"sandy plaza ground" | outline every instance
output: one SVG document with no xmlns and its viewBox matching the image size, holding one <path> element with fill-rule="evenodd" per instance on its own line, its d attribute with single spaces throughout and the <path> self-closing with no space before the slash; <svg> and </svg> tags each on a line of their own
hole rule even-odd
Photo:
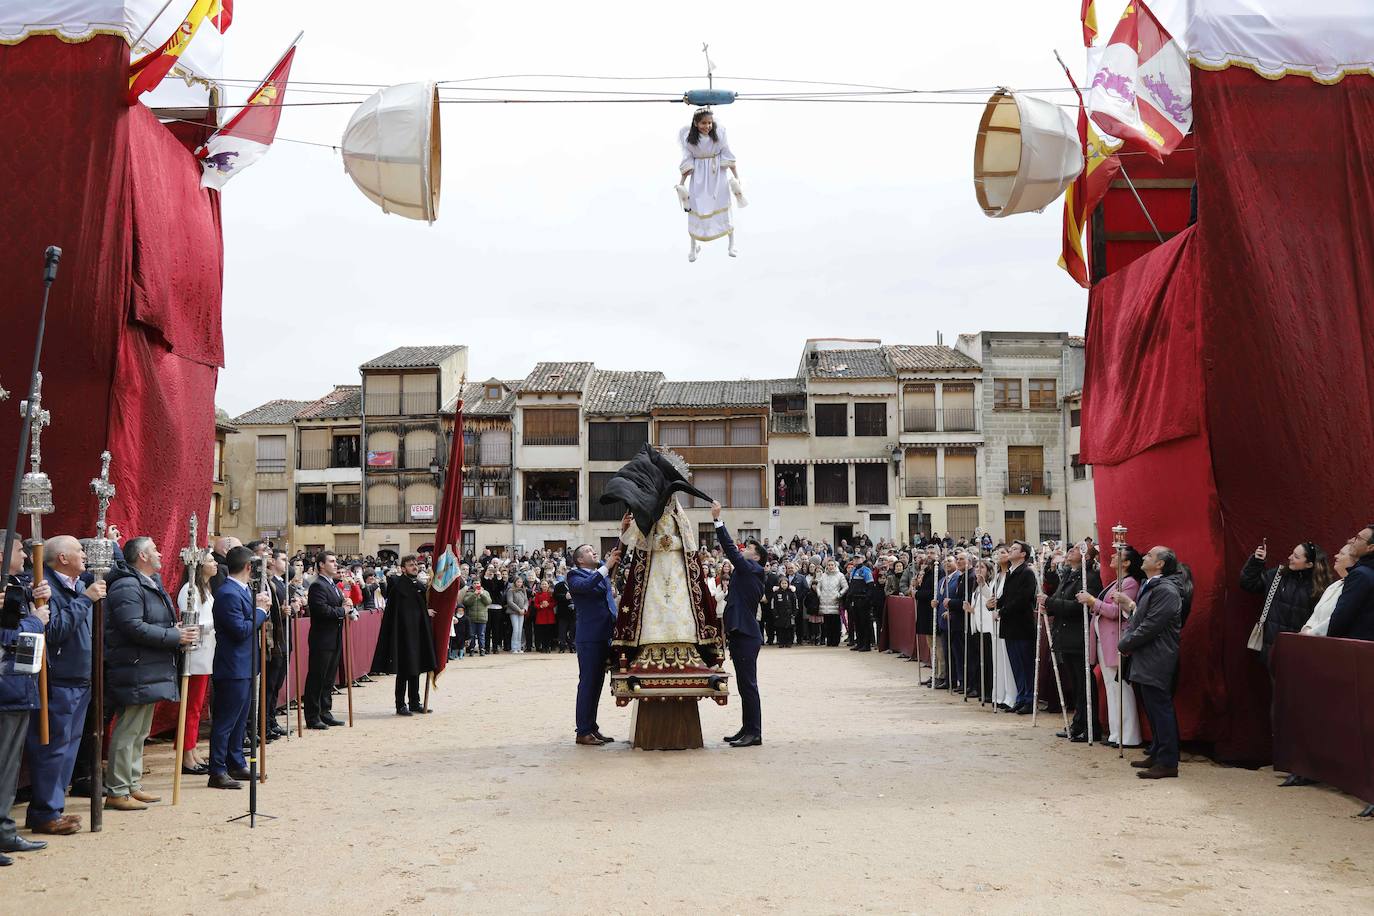
<svg viewBox="0 0 1374 916">
<path fill-rule="evenodd" d="M 396 718 L 387 677 L 355 691 L 355 726 L 271 744 L 259 810 L 279 816 L 254 830 L 225 820 L 245 809 L 248 792 L 213 791 L 189 776 L 179 808 L 170 808 L 170 747 L 150 745 L 147 787 L 167 798 L 147 812 L 106 812 L 104 833 L 55 838 L 47 852 L 21 855 L 0 877 L 8 913 L 678 913 L 695 909 L 727 913 L 1142 913 L 1367 912 L 1374 908 L 1374 878 L 1369 863 L 1374 824 L 1353 820 L 1357 801 L 1322 788 L 1279 790 L 1272 770 L 1250 771 L 1185 759 L 1181 779 L 1144 783 L 1110 750 L 1054 740 L 1058 719 L 1003 716 L 916 687 L 916 666 L 894 656 L 800 647 L 764 650 L 760 663 L 766 734 L 763 748 L 733 751 L 719 741 L 738 724 L 738 707 L 701 706 L 708 748 L 698 752 L 644 753 L 624 744 L 630 714 L 603 700 L 600 726 L 622 742 L 600 749 L 573 746 L 572 711 L 576 664 L 572 656 L 504 655 L 455 663 L 443 680 L 431 717 Z M 81 798 L 69 810 L 87 814 Z"/>
</svg>

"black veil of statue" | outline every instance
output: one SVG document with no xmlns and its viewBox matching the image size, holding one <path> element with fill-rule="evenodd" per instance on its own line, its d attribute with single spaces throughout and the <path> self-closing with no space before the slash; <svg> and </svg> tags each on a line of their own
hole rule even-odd
<svg viewBox="0 0 1374 916">
<path fill-rule="evenodd" d="M 683 475 L 674 462 L 646 443 L 632 460 L 619 470 L 607 484 L 600 498 L 600 504 L 624 503 L 633 515 L 637 526 L 645 536 L 649 535 L 674 493 L 683 492 L 710 502 L 713 498 L 693 486 Z"/>
</svg>

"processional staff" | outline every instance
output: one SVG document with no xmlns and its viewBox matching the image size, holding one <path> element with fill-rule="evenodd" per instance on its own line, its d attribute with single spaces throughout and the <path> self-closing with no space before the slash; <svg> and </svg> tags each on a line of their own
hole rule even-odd
<svg viewBox="0 0 1374 916">
<path fill-rule="evenodd" d="M 1116 576 L 1114 584 L 1114 596 L 1119 595 L 1121 581 L 1126 568 L 1125 554 L 1127 543 L 1126 539 L 1128 531 L 1127 527 L 1119 523 L 1112 528 L 1113 546 L 1116 562 Z M 1124 667 L 1119 656 L 1116 671 L 1118 690 L 1118 728 L 1117 735 L 1119 758 L 1124 759 Z M 1119 639 L 1121 625 L 1121 611 L 1117 607 L 1117 630 Z M 1110 714 L 1108 724 L 1110 728 Z"/>
<path fill-rule="evenodd" d="M 187 545 L 180 553 L 180 558 L 184 566 L 187 597 L 186 610 L 181 616 L 180 627 L 197 627 L 197 636 L 181 655 L 179 661 L 179 701 L 173 772 L 173 806 L 179 804 L 182 762 L 185 751 L 185 734 L 189 687 L 189 652 L 200 646 L 202 608 L 196 581 L 200 565 L 206 561 L 209 551 L 198 547 L 198 516 L 193 511 L 189 520 L 189 537 Z"/>
<path fill-rule="evenodd" d="M 103 809 L 101 750 L 103 739 L 104 707 L 104 622 L 105 598 L 94 602 L 91 625 L 92 652 L 91 657 L 92 707 L 90 740 L 91 746 L 89 777 L 91 788 L 91 832 L 98 832 L 102 829 Z M 107 529 L 106 521 L 108 506 L 116 494 L 116 489 L 108 478 L 112 454 L 105 450 L 101 456 L 102 466 L 100 476 L 91 480 L 90 489 L 97 499 L 98 511 L 95 534 L 86 551 L 88 565 L 97 581 L 103 581 L 113 566 L 114 541 L 106 537 Z M 179 772 L 179 764 L 173 772 Z"/>
<path fill-rule="evenodd" d="M 41 516 L 54 512 L 51 480 L 41 470 L 41 430 L 50 424 L 50 413 L 41 406 L 42 372 L 37 372 L 29 400 L 21 403 L 21 414 L 28 418 L 30 426 L 30 471 L 23 475 L 20 492 L 19 512 L 30 516 L 33 571 L 32 583 L 36 587 L 44 582 L 44 547 Z M 46 644 L 40 660 L 39 683 L 39 743 L 45 746 L 49 743 L 48 676 Z M 46 605 L 46 600 L 38 599 L 38 606 Z"/>
</svg>

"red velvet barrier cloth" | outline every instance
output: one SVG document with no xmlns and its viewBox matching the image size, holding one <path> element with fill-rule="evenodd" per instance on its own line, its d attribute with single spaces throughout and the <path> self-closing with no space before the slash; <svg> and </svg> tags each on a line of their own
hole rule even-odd
<svg viewBox="0 0 1374 916">
<path fill-rule="evenodd" d="M 190 512 L 206 514 L 210 498 L 216 368 L 223 362 L 220 326 L 222 253 L 217 195 L 199 188 L 200 168 L 186 148 L 141 105 L 126 107 L 121 98 L 128 61 L 127 43 L 110 35 L 75 44 L 41 35 L 0 49 L 0 133 L 0 193 L 5 201 L 0 228 L 0 315 L 6 323 L 0 338 L 0 379 L 21 398 L 32 354 L 40 301 L 43 249 L 55 243 L 64 253 L 50 301 L 43 358 L 45 407 L 52 411 L 52 426 L 43 433 L 43 468 L 53 480 L 56 512 L 45 521 L 46 533 L 92 534 L 97 509 L 87 483 L 99 471 L 102 448 L 113 453 L 112 479 L 119 490 L 109 515 L 124 536 L 152 535 L 162 551 L 169 591 L 181 580 L 175 557 L 183 545 Z M 17 443 L 19 418 L 12 402 L 0 411 L 0 443 Z M 0 449 L 0 489 L 8 493 L 15 453 Z"/>
<path fill-rule="evenodd" d="M 884 612 L 886 616 L 886 625 L 884 629 L 885 640 L 878 645 L 880 650 L 891 649 L 905 656 L 914 656 L 916 644 L 915 607 L 914 599 L 909 597 L 891 596 L 886 599 Z"/>
<path fill-rule="evenodd" d="M 1374 642 L 1280 634 L 1272 660 L 1276 675 L 1274 706 L 1274 769 L 1290 772 L 1331 785 L 1368 803 L 1374 803 Z"/>
<path fill-rule="evenodd" d="M 1177 706 L 1183 738 L 1209 743 L 1219 759 L 1258 763 L 1271 759 L 1268 680 L 1257 655 L 1244 647 L 1262 600 L 1239 590 L 1238 576 L 1245 559 L 1264 537 L 1284 556 L 1293 544 L 1311 539 L 1333 551 L 1364 522 L 1374 499 L 1374 482 L 1364 466 L 1374 449 L 1374 117 L 1374 80 L 1360 75 L 1326 87 L 1298 77 L 1272 81 L 1237 68 L 1193 74 L 1200 219 L 1194 229 L 1101 282 L 1090 295 L 1082 460 L 1094 465 L 1100 531 L 1123 521 L 1136 547 L 1171 546 L 1192 569 L 1198 588 L 1183 637 Z"/>
</svg>

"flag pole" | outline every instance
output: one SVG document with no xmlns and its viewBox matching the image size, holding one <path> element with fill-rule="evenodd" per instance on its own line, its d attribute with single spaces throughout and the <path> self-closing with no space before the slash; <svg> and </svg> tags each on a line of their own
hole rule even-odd
<svg viewBox="0 0 1374 916">
<path fill-rule="evenodd" d="M 1118 158 L 1120 172 L 1127 185 L 1141 209 L 1156 237 L 1159 243 L 1163 244 L 1165 240 L 1148 209 L 1139 194 L 1124 165 Z"/>
<path fill-rule="evenodd" d="M 151 29 L 171 5 L 172 0 L 166 0 L 159 10 L 149 21 L 143 30 L 130 46 L 131 55 L 135 53 L 138 45 L 146 36 Z"/>
</svg>

